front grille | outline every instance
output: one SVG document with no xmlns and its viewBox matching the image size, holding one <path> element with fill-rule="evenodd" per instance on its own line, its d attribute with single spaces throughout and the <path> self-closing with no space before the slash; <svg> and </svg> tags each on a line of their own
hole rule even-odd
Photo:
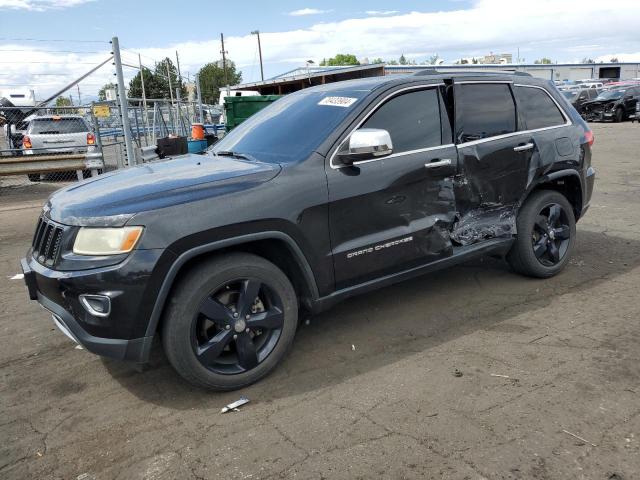
<svg viewBox="0 0 640 480">
<path fill-rule="evenodd" d="M 54 265 L 59 257 L 62 244 L 64 229 L 53 222 L 41 216 L 37 225 L 32 244 L 33 250 L 33 256 L 37 259 L 39 263 L 49 266 Z"/>
</svg>

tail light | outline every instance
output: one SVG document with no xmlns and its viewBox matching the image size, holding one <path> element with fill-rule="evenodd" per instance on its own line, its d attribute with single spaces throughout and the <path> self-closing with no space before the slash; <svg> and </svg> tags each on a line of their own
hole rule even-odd
<svg viewBox="0 0 640 480">
<path fill-rule="evenodd" d="M 32 143 L 30 137 L 26 136 L 24 136 L 22 140 L 22 143 L 23 147 L 28 149 L 32 148 Z"/>
<path fill-rule="evenodd" d="M 87 133 L 87 145 L 95 145 L 95 138 L 94 134 L 90 133 Z"/>
<path fill-rule="evenodd" d="M 586 143 L 588 143 L 590 147 L 593 145 L 595 138 L 593 132 L 590 130 L 586 130 L 585 133 L 585 137 Z"/>
</svg>

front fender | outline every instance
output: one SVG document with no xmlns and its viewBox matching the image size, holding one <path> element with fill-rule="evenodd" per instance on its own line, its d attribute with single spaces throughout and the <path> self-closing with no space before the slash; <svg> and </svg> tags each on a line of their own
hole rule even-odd
<svg viewBox="0 0 640 480">
<path fill-rule="evenodd" d="M 320 297 L 314 275 L 309 263 L 299 246 L 289 235 L 279 231 L 266 231 L 257 233 L 251 233 L 208 243 L 191 248 L 180 253 L 170 266 L 163 280 L 156 298 L 146 331 L 146 336 L 154 336 L 159 322 L 169 293 L 180 270 L 188 261 L 200 255 L 217 251 L 226 248 L 260 240 L 267 240 L 271 239 L 284 241 L 293 253 L 293 258 L 298 263 L 314 301 Z"/>
</svg>

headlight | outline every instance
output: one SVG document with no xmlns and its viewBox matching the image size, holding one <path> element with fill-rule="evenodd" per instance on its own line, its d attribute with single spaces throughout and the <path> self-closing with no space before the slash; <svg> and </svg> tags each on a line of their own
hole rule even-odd
<svg viewBox="0 0 640 480">
<path fill-rule="evenodd" d="M 132 226 L 130 227 L 108 228 L 102 228 L 82 227 L 79 231 L 76 237 L 73 249 L 74 253 L 80 255 L 113 255 L 127 253 L 133 249 L 138 241 L 144 228 L 140 226 Z"/>
</svg>

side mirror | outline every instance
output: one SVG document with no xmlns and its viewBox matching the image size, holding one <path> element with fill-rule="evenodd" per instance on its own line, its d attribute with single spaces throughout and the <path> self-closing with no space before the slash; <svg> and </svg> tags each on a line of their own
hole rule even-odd
<svg viewBox="0 0 640 480">
<path fill-rule="evenodd" d="M 392 141 L 389 132 L 383 129 L 362 128 L 353 132 L 349 138 L 340 148 L 337 156 L 340 162 L 345 165 L 351 165 L 355 162 L 390 155 L 393 151 Z"/>
</svg>

